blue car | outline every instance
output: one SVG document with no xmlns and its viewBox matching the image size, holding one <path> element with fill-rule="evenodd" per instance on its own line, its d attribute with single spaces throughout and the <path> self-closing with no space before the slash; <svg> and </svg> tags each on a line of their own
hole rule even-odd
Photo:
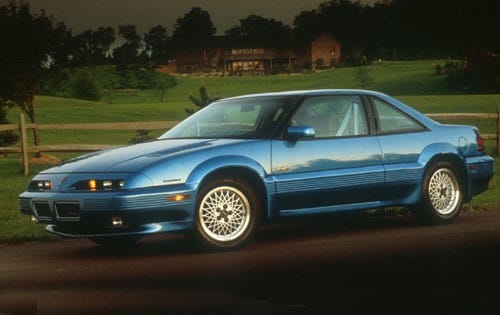
<svg viewBox="0 0 500 315">
<path fill-rule="evenodd" d="M 467 126 L 442 125 L 395 99 L 381 93 L 361 90 L 313 90 L 249 95 L 219 100 L 194 114 L 154 141 L 87 154 L 35 175 L 26 192 L 20 195 L 20 208 L 23 213 L 34 216 L 41 223 L 46 223 L 48 231 L 64 237 L 86 237 L 101 245 L 132 244 L 145 235 L 165 232 L 186 234 L 204 248 L 229 249 L 239 247 L 251 239 L 259 224 L 291 217 L 346 211 L 356 211 L 396 206 L 408 207 L 417 220 L 431 224 L 441 224 L 453 221 L 459 214 L 462 204 L 486 189 L 494 171 L 494 160 L 485 154 L 484 142 L 476 128 Z"/>
</svg>

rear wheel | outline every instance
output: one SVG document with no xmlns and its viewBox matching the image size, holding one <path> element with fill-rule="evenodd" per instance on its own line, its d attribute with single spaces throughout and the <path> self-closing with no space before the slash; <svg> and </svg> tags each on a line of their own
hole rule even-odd
<svg viewBox="0 0 500 315">
<path fill-rule="evenodd" d="M 253 236 L 257 223 L 257 218 L 260 212 L 260 203 L 254 190 L 250 185 L 245 182 L 238 179 L 230 178 L 222 178 L 210 182 L 201 189 L 197 199 L 196 217 L 194 234 L 197 241 L 204 248 L 220 249 L 227 250 L 239 247 L 249 240 Z"/>
<path fill-rule="evenodd" d="M 451 163 L 443 161 L 434 164 L 429 167 L 425 174 L 422 187 L 423 191 L 422 202 L 420 206 L 412 211 L 418 219 L 425 223 L 442 224 L 451 222 L 458 216 L 462 207 L 463 197 L 463 189 L 456 169 Z"/>
</svg>

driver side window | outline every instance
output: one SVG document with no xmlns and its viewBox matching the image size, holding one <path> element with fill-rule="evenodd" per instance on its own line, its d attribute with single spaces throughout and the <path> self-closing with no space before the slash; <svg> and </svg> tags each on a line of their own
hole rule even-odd
<svg viewBox="0 0 500 315">
<path fill-rule="evenodd" d="M 334 96 L 319 96 L 306 99 L 300 107 L 292 117 L 292 124 L 297 125 L 304 125 L 313 127 L 315 131 L 315 138 L 321 138 L 342 137 L 368 135 L 368 129 L 365 111 L 360 98 L 356 96 L 336 95 Z"/>
</svg>

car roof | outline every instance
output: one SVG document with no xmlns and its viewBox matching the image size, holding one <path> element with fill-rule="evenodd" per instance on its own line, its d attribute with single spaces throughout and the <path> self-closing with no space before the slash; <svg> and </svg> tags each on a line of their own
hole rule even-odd
<svg viewBox="0 0 500 315">
<path fill-rule="evenodd" d="M 378 97 L 395 105 L 409 114 L 416 118 L 428 128 L 437 124 L 439 124 L 413 108 L 390 96 L 384 93 L 371 90 L 355 89 L 315 89 L 313 90 L 297 90 L 277 92 L 263 93 L 250 94 L 232 97 L 221 99 L 221 101 L 230 100 L 260 97 L 291 97 L 331 95 L 369 95 Z"/>
<path fill-rule="evenodd" d="M 386 94 L 374 91 L 357 89 L 316 89 L 314 90 L 297 90 L 277 92 L 260 93 L 244 95 L 226 98 L 223 100 L 228 100 L 244 98 L 255 97 L 294 96 L 304 96 L 327 95 L 342 95 L 349 94 L 364 95 L 368 95 L 387 96 Z"/>
</svg>

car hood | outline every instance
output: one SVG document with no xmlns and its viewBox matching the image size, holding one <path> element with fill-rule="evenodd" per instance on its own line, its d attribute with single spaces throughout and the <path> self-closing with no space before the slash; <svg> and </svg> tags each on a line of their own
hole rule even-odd
<svg viewBox="0 0 500 315">
<path fill-rule="evenodd" d="M 44 174 L 55 173 L 82 173 L 105 172 L 135 172 L 146 166 L 150 165 L 158 161 L 167 159 L 174 156 L 188 152 L 197 151 L 209 147 L 225 145 L 230 143 L 245 141 L 243 140 L 185 139 L 166 139 L 145 143 L 93 152 L 67 161 L 55 167 L 49 169 L 43 172 Z"/>
</svg>

